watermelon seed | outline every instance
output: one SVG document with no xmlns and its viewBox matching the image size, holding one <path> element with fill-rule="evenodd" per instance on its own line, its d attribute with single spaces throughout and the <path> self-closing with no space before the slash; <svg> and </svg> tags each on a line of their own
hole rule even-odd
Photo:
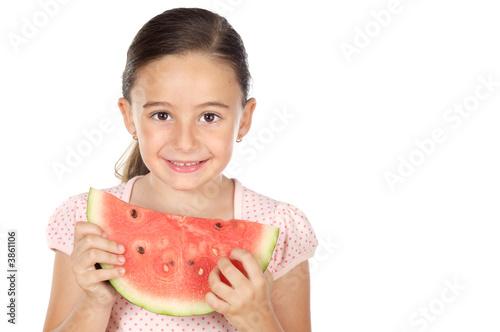
<svg viewBox="0 0 500 332">
<path fill-rule="evenodd" d="M 167 273 L 169 270 L 168 265 L 165 264 L 164 267 L 164 269 Z"/>
<path fill-rule="evenodd" d="M 217 222 L 216 225 L 218 228 L 221 228 L 222 226 L 220 222 Z"/>
<path fill-rule="evenodd" d="M 131 215 L 133 218 L 137 218 L 138 216 L 137 212 L 134 208 L 132 211 L 131 209 Z"/>
<path fill-rule="evenodd" d="M 145 252 L 144 248 L 142 247 L 138 247 L 137 250 L 140 254 L 144 254 Z"/>
<path fill-rule="evenodd" d="M 189 267 L 190 266 L 194 265 L 194 260 L 193 262 L 192 260 L 188 262 Z"/>
<path fill-rule="evenodd" d="M 174 265 L 174 261 L 170 261 L 169 264 L 173 266 Z"/>
<path fill-rule="evenodd" d="M 218 250 L 214 248 L 212 248 L 212 252 L 216 255 L 214 256 L 218 256 Z"/>
<path fill-rule="evenodd" d="M 203 270 L 201 267 L 200 270 L 198 272 L 199 275 L 202 275 L 203 274 Z"/>
</svg>

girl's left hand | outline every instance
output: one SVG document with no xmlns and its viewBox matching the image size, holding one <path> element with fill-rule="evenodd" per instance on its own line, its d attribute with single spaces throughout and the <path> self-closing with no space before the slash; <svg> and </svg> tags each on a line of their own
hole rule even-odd
<svg viewBox="0 0 500 332">
<path fill-rule="evenodd" d="M 216 311 L 224 315 L 232 325 L 242 331 L 281 331 L 278 320 L 274 314 L 270 298 L 270 292 L 273 280 L 271 273 L 267 270 L 263 273 L 257 261 L 251 253 L 245 250 L 236 248 L 231 252 L 230 258 L 241 262 L 248 276 L 248 278 L 231 263 L 230 259 L 223 257 L 219 259 L 217 265 L 211 272 L 209 276 L 209 283 L 212 291 L 206 294 L 205 299 L 210 306 Z M 224 275 L 232 286 L 228 285 L 221 280 L 220 273 Z"/>
</svg>

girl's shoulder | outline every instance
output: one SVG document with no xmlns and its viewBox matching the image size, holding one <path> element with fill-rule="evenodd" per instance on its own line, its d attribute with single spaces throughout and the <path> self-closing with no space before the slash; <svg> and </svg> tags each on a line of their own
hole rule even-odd
<svg viewBox="0 0 500 332">
<path fill-rule="evenodd" d="M 305 213 L 297 207 L 295 205 L 271 198 L 265 195 L 256 192 L 244 186 L 238 181 L 236 179 L 235 192 L 235 217 L 242 219 L 249 218 L 248 220 L 256 221 L 267 224 L 271 222 L 278 223 L 283 220 L 288 219 L 291 221 L 297 221 L 300 226 L 300 220 L 307 220 Z"/>
<path fill-rule="evenodd" d="M 235 218 L 253 221 L 274 226 L 279 228 L 279 233 L 278 240 L 269 265 L 268 270 L 273 274 L 274 280 L 280 277 L 302 262 L 310 258 L 314 255 L 318 242 L 314 231 L 312 225 L 306 216 L 304 212 L 294 205 L 280 201 L 258 193 L 245 187 L 236 181 L 235 192 Z"/>
<path fill-rule="evenodd" d="M 50 219 L 56 219 L 61 216 L 65 217 L 69 219 L 76 218 L 80 221 L 86 221 L 86 209 L 88 196 L 88 192 L 84 192 L 76 195 L 71 196 L 62 202 L 56 209 L 52 215 Z M 101 190 L 110 193 L 123 200 L 127 200 L 127 183 L 121 183 L 121 184 Z"/>
<path fill-rule="evenodd" d="M 50 249 L 61 251 L 69 255 L 71 254 L 73 247 L 74 228 L 76 223 L 82 221 L 87 221 L 87 215 L 86 217 L 88 192 L 84 192 L 76 195 L 71 196 L 62 202 L 54 211 L 50 217 L 46 229 L 46 236 L 48 245 Z M 126 182 L 103 190 L 112 194 L 123 200 L 128 199 L 126 196 L 128 187 Z"/>
</svg>

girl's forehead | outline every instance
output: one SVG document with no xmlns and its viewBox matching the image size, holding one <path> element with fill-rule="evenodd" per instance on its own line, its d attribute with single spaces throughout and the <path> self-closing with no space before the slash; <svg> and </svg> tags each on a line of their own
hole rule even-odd
<svg viewBox="0 0 500 332">
<path fill-rule="evenodd" d="M 202 53 L 190 53 L 183 55 L 168 55 L 156 60 L 152 61 L 144 66 L 138 71 L 135 84 L 132 90 L 132 98 L 137 100 L 139 99 L 155 97 L 167 97 L 171 98 L 183 96 L 193 98 L 201 98 L 214 97 L 226 99 L 241 99 L 241 91 L 234 70 L 220 60 Z"/>
<path fill-rule="evenodd" d="M 194 78 L 199 78 L 209 77 L 215 80 L 222 80 L 227 81 L 232 84 L 237 82 L 236 75 L 233 69 L 218 59 L 202 53 L 189 53 L 185 55 L 168 55 L 156 60 L 150 62 L 138 70 L 138 80 L 143 79 L 143 83 L 154 84 L 164 81 Z"/>
</svg>

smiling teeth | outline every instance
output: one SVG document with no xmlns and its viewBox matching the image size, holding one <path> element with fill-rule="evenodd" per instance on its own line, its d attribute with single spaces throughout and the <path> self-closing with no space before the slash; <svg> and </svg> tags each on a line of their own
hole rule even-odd
<svg viewBox="0 0 500 332">
<path fill-rule="evenodd" d="M 186 163 L 182 163 L 173 161 L 169 161 L 173 164 L 179 166 L 183 166 L 183 167 L 187 166 L 191 166 L 196 165 L 201 163 L 201 160 L 200 162 Z"/>
</svg>

